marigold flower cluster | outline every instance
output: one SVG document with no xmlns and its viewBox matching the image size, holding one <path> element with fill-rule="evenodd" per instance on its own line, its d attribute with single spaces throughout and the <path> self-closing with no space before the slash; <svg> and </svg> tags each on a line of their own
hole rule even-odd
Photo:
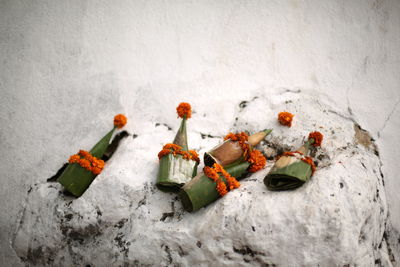
<svg viewBox="0 0 400 267">
<path fill-rule="evenodd" d="M 200 160 L 196 151 L 192 150 L 187 151 L 183 151 L 181 146 L 171 143 L 167 143 L 169 144 L 164 145 L 162 150 L 158 153 L 158 158 L 160 159 L 165 156 L 171 153 L 175 156 L 177 155 L 181 155 L 183 159 L 189 160 L 193 160 L 197 162 L 198 164 L 200 161 Z"/>
<path fill-rule="evenodd" d="M 123 114 L 119 114 L 114 117 L 114 125 L 118 128 L 122 128 L 127 122 L 127 118 Z"/>
<path fill-rule="evenodd" d="M 83 150 L 80 150 L 78 154 L 76 154 L 72 155 L 69 159 L 69 163 L 76 163 L 80 165 L 82 167 L 86 169 L 96 175 L 100 174 L 103 169 L 105 164 L 104 161 L 93 156 L 87 151 Z"/>
<path fill-rule="evenodd" d="M 191 109 L 191 105 L 188 103 L 183 102 L 179 104 L 177 108 L 177 112 L 179 117 L 188 119 L 191 118 L 191 113 L 192 113 Z"/>
<path fill-rule="evenodd" d="M 249 168 L 249 172 L 256 172 L 259 170 L 263 169 L 266 164 L 266 159 L 262 153 L 258 150 L 253 150 L 250 154 L 247 160 L 247 161 L 251 164 Z"/>
<path fill-rule="evenodd" d="M 206 166 L 203 170 L 205 175 L 211 179 L 215 182 L 216 182 L 216 189 L 221 197 L 228 193 L 228 189 L 230 191 L 232 190 L 240 187 L 240 183 L 233 177 L 220 165 L 216 163 L 213 163 L 215 164 L 211 167 Z M 219 173 L 225 178 L 226 182 L 226 184 L 223 180 L 222 177 L 220 177 Z"/>
<path fill-rule="evenodd" d="M 314 147 L 321 146 L 322 140 L 323 140 L 323 136 L 320 132 L 316 131 L 309 133 L 308 139 L 314 139 L 314 143 L 312 144 Z"/>
<path fill-rule="evenodd" d="M 236 134 L 232 133 L 228 133 L 224 138 L 224 140 L 226 140 L 230 139 L 230 140 L 238 142 L 238 143 L 244 152 L 243 154 L 246 161 L 247 161 L 252 164 L 249 168 L 250 173 L 251 172 L 255 172 L 263 168 L 266 164 L 266 159 L 260 151 L 255 149 L 251 151 L 251 146 L 247 143 L 248 139 L 248 135 L 244 132 L 243 132 Z"/>
<path fill-rule="evenodd" d="M 291 127 L 292 123 L 292 122 L 294 115 L 288 112 L 280 112 L 278 115 L 278 120 L 280 124 L 286 126 Z"/>
<path fill-rule="evenodd" d="M 245 158 L 247 154 L 250 149 L 250 145 L 247 143 L 248 139 L 248 135 L 244 132 L 239 133 L 235 134 L 230 132 L 224 137 L 224 141 L 230 139 L 231 141 L 235 141 L 238 142 L 238 143 L 244 152 L 244 153 Z"/>
</svg>

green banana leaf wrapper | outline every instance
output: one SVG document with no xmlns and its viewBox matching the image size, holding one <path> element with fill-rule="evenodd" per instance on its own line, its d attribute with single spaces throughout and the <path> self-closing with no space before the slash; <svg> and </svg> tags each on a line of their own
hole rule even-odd
<svg viewBox="0 0 400 267">
<path fill-rule="evenodd" d="M 57 180 L 61 184 L 63 185 L 65 189 L 73 195 L 79 197 L 83 194 L 93 181 L 97 175 L 96 175 L 82 167 L 77 163 L 71 163 L 67 167 Z M 101 159 L 106 151 L 109 144 L 115 128 L 115 126 L 111 131 L 104 136 L 89 152 L 95 157 Z"/>
<path fill-rule="evenodd" d="M 183 185 L 191 180 L 197 173 L 197 168 L 198 164 L 196 161 L 183 159 L 182 155 L 177 155 L 175 156 L 171 153 L 161 158 L 159 162 L 159 169 L 156 186 L 163 191 L 177 192 Z"/>
<path fill-rule="evenodd" d="M 300 160 L 298 160 L 286 166 L 281 168 L 277 168 L 275 163 L 275 165 L 264 179 L 264 182 L 268 189 L 272 191 L 278 191 L 291 190 L 295 189 L 299 187 L 309 180 L 312 174 L 312 169 L 310 165 Z"/>
<path fill-rule="evenodd" d="M 202 172 L 194 178 L 188 183 L 184 185 L 181 189 L 179 193 L 184 209 L 190 212 L 195 211 L 215 201 L 221 197 L 216 189 L 216 183 L 208 177 Z M 251 163 L 245 162 L 241 162 L 236 164 L 232 164 L 224 169 L 232 176 L 238 179 L 244 176 L 247 172 L 247 170 Z M 224 182 L 227 183 L 224 177 L 220 175 Z"/>
<path fill-rule="evenodd" d="M 178 192 L 183 185 L 191 180 L 197 174 L 197 170 L 198 164 L 196 161 L 183 159 L 181 155 L 172 156 L 172 154 L 168 154 L 161 158 L 159 162 L 159 168 L 156 185 L 161 191 L 170 192 Z M 186 123 L 187 119 L 183 118 L 179 129 L 174 139 L 173 143 L 181 146 L 183 151 L 188 151 L 188 147 L 186 127 Z"/>
</svg>

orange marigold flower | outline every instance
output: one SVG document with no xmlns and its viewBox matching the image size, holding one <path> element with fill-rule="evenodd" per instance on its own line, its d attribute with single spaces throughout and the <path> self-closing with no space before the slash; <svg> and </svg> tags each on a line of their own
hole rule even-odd
<svg viewBox="0 0 400 267">
<path fill-rule="evenodd" d="M 217 171 L 216 171 L 212 168 L 207 166 L 205 167 L 204 167 L 203 171 L 205 175 L 214 181 L 217 181 L 219 179 L 219 175 L 218 175 Z"/>
<path fill-rule="evenodd" d="M 212 167 L 216 172 L 222 172 L 224 170 L 222 166 L 220 164 L 216 163 L 214 163 Z"/>
<path fill-rule="evenodd" d="M 266 159 L 262 153 L 258 150 L 253 150 L 250 154 L 248 159 L 246 160 L 250 163 L 251 163 L 249 170 L 251 172 L 258 172 L 256 171 L 263 169 L 266 164 Z"/>
<path fill-rule="evenodd" d="M 216 189 L 221 197 L 222 197 L 228 193 L 226 185 L 223 181 L 220 180 L 217 182 Z"/>
<path fill-rule="evenodd" d="M 196 151 L 192 150 L 188 151 L 183 151 L 181 146 L 171 143 L 167 143 L 169 144 L 164 145 L 162 150 L 158 153 L 158 158 L 160 159 L 166 155 L 170 154 L 171 152 L 174 156 L 179 155 L 181 155 L 183 159 L 189 160 L 193 160 L 199 163 L 201 161 L 200 160 Z"/>
<path fill-rule="evenodd" d="M 182 155 L 182 158 L 188 160 L 192 157 L 191 156 L 188 152 L 184 151 L 179 151 L 176 153 Z"/>
<path fill-rule="evenodd" d="M 315 165 L 311 157 L 304 157 L 306 158 L 302 158 L 301 160 L 306 163 L 310 165 L 312 170 L 312 175 L 313 175 L 316 169 Z"/>
<path fill-rule="evenodd" d="M 171 153 L 171 150 L 169 149 L 162 149 L 158 154 L 158 158 L 160 159 L 166 155 Z"/>
<path fill-rule="evenodd" d="M 227 192 L 236 188 L 240 187 L 240 183 L 233 177 L 220 165 L 214 162 L 213 167 L 210 167 L 206 166 L 203 170 L 206 176 L 213 180 L 215 182 L 217 182 L 216 189 L 221 196 L 224 196 Z M 218 173 L 221 173 L 222 175 L 225 179 L 228 186 L 225 183 Z"/>
<path fill-rule="evenodd" d="M 226 180 L 228 184 L 229 190 L 232 190 L 240 187 L 240 182 L 238 182 L 235 178 L 228 174 L 228 176 L 225 176 Z"/>
<path fill-rule="evenodd" d="M 93 174 L 97 175 L 101 173 L 102 169 L 102 168 L 93 167 L 91 171 L 92 171 Z"/>
<path fill-rule="evenodd" d="M 244 152 L 243 155 L 244 153 L 245 159 L 248 155 L 248 152 L 250 148 L 250 145 L 247 143 L 248 139 L 248 135 L 244 132 L 239 133 L 235 134 L 230 132 L 224 137 L 224 141 L 230 139 L 231 141 L 235 141 L 238 142 L 238 143 Z"/>
<path fill-rule="evenodd" d="M 308 137 L 310 139 L 314 139 L 314 143 L 312 145 L 316 147 L 321 145 L 323 139 L 323 135 L 319 132 L 317 131 L 313 131 L 315 132 L 311 132 Z"/>
<path fill-rule="evenodd" d="M 182 147 L 176 144 L 170 143 L 169 143 L 165 145 L 164 144 L 163 149 L 171 149 L 177 151 L 182 149 Z"/>
<path fill-rule="evenodd" d="M 93 161 L 91 161 L 93 167 L 101 168 L 101 169 L 103 168 L 105 164 L 103 160 L 95 158 L 96 157 L 93 157 Z"/>
<path fill-rule="evenodd" d="M 198 164 L 200 161 L 198 154 L 195 150 L 189 150 L 190 156 L 190 158 L 197 162 Z"/>
<path fill-rule="evenodd" d="M 123 114 L 119 114 L 114 117 L 114 125 L 118 128 L 122 128 L 127 122 L 127 118 Z"/>
<path fill-rule="evenodd" d="M 179 117 L 188 119 L 191 118 L 191 113 L 192 113 L 191 109 L 191 105 L 188 103 L 183 102 L 179 104 L 177 108 L 177 112 Z"/>
<path fill-rule="evenodd" d="M 82 167 L 90 171 L 96 175 L 100 173 L 104 167 L 105 164 L 104 161 L 93 156 L 87 151 L 83 150 L 81 150 L 76 154 L 71 156 L 69 160 L 69 163 L 77 163 Z"/>
<path fill-rule="evenodd" d="M 88 170 L 91 170 L 91 164 L 89 160 L 85 159 L 80 159 L 79 162 L 80 165 L 84 168 Z"/>
<path fill-rule="evenodd" d="M 69 163 L 78 163 L 80 159 L 80 156 L 76 154 L 72 155 L 69 159 Z"/>
<path fill-rule="evenodd" d="M 294 115 L 288 112 L 280 112 L 278 115 L 278 120 L 282 126 L 283 125 L 286 126 L 291 127 L 292 123 L 292 122 Z"/>
<path fill-rule="evenodd" d="M 248 139 L 248 135 L 244 132 L 239 133 L 235 134 L 230 132 L 230 133 L 227 134 L 224 138 L 224 140 L 231 139 L 233 141 L 247 141 Z"/>
<path fill-rule="evenodd" d="M 97 159 L 90 154 L 89 154 L 86 156 L 84 157 L 91 162 L 92 162 Z"/>
<path fill-rule="evenodd" d="M 237 138 L 235 134 L 231 132 L 230 132 L 224 137 L 224 141 L 228 139 L 232 139 L 230 140 L 235 141 L 238 140 L 235 138 Z"/>
<path fill-rule="evenodd" d="M 79 150 L 78 154 L 83 157 L 85 158 L 91 155 L 90 154 L 88 151 L 83 150 Z"/>
</svg>

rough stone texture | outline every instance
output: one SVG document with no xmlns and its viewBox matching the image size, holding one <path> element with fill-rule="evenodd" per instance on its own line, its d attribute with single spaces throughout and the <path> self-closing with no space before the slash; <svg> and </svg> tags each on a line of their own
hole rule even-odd
<svg viewBox="0 0 400 267">
<path fill-rule="evenodd" d="M 178 198 L 174 194 L 159 192 L 154 185 L 157 171 L 157 152 L 173 133 L 161 123 L 153 125 L 148 132 L 123 141 L 103 172 L 81 198 L 76 199 L 63 195 L 61 186 L 56 183 L 38 183 L 30 189 L 13 242 L 13 247 L 22 261 L 28 264 L 65 266 L 89 264 L 95 266 L 124 265 L 179 265 L 184 266 L 205 265 L 260 266 L 264 265 L 291 266 L 367 266 L 376 265 L 391 266 L 391 258 L 384 235 L 387 212 L 387 207 L 380 160 L 375 146 L 367 132 L 330 105 L 330 101 L 312 90 L 282 90 L 276 95 L 259 93 L 239 104 L 233 124 L 220 123 L 220 128 L 240 131 L 247 130 L 251 132 L 270 127 L 274 128 L 273 133 L 258 147 L 271 159 L 282 151 L 295 149 L 300 146 L 308 132 L 319 129 L 325 136 L 322 148 L 311 151 L 319 168 L 310 181 L 297 190 L 284 192 L 269 192 L 263 183 L 263 178 L 273 164 L 273 160 L 268 161 L 268 167 L 263 170 L 244 179 L 241 187 L 218 201 L 192 214 L 184 211 Z M 214 131 L 205 129 L 207 134 L 196 134 L 197 138 L 190 138 L 191 146 L 205 151 L 222 140 L 213 137 Z M 278 111 L 287 110 L 295 114 L 293 126 L 289 128 L 281 126 L 276 121 Z M 216 119 L 219 115 L 206 111 L 203 116 Z M 194 123 L 189 120 L 189 131 Z"/>
<path fill-rule="evenodd" d="M 398 160 L 400 156 L 399 144 L 400 120 L 400 48 L 400 2 L 396 0 L 317 1 L 313 0 L 251 1 L 234 0 L 224 1 L 205 0 L 201 1 L 133 1 L 87 0 L 53 1 L 0 0 L 0 142 L 2 150 L 0 157 L 0 258 L 3 265 L 21 266 L 21 262 L 11 245 L 26 199 L 26 193 L 33 184 L 42 183 L 59 169 L 69 155 L 76 153 L 78 149 L 91 147 L 108 129 L 112 117 L 118 113 L 124 113 L 130 118 L 129 132 L 142 136 L 156 132 L 162 136 L 162 141 L 171 140 L 178 126 L 173 108 L 181 101 L 191 102 L 197 111 L 192 121 L 190 138 L 201 148 L 210 147 L 219 140 L 208 135 L 221 137 L 233 123 L 240 101 L 249 100 L 258 93 L 275 94 L 281 89 L 309 88 L 329 96 L 343 116 L 356 120 L 376 141 L 381 159 L 387 197 L 389 218 L 386 233 L 392 255 L 400 262 L 400 185 Z M 144 149 L 152 140 L 149 136 L 145 143 L 135 143 Z M 160 132 L 165 126 L 174 131 Z M 214 116 L 202 117 L 205 111 Z M 154 130 L 155 123 L 161 124 Z M 202 136 L 206 139 L 198 143 Z"/>
</svg>

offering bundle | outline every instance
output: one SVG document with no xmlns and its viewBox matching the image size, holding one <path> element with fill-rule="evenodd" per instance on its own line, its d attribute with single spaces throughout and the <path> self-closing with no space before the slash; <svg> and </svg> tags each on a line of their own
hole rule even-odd
<svg viewBox="0 0 400 267">
<path fill-rule="evenodd" d="M 264 179 L 264 182 L 268 189 L 274 191 L 291 190 L 299 187 L 309 180 L 314 173 L 316 168 L 311 157 L 307 156 L 309 151 L 310 146 L 320 146 L 322 142 L 323 136 L 320 132 L 313 132 L 309 134 L 308 141 L 301 147 L 295 151 L 283 153 L 278 159 L 268 174 Z"/>
<path fill-rule="evenodd" d="M 98 174 L 100 174 L 103 169 L 105 164 L 102 158 L 107 149 L 113 134 L 116 128 L 121 128 L 127 123 L 127 119 L 123 114 L 119 114 L 114 117 L 114 128 L 109 132 L 89 151 L 81 150 L 76 154 L 72 155 L 69 159 L 69 163 L 67 167 L 58 179 L 57 181 L 63 185 L 65 189 L 75 196 L 78 197 L 82 195 L 90 185 Z"/>
<path fill-rule="evenodd" d="M 193 150 L 189 150 L 188 147 L 186 126 L 186 122 L 191 116 L 191 106 L 187 103 L 180 103 L 177 109 L 178 116 L 182 119 L 179 130 L 178 131 L 173 142 L 165 145 L 158 155 L 159 161 L 159 170 L 156 185 L 160 190 L 167 191 L 178 191 L 182 186 L 193 178 L 197 173 L 197 167 L 200 161 L 197 152 Z"/>
<path fill-rule="evenodd" d="M 195 211 L 215 201 L 229 192 L 241 186 L 237 179 L 242 178 L 247 172 L 255 172 L 263 168 L 266 164 L 266 160 L 262 153 L 254 148 L 257 144 L 267 136 L 273 130 L 264 130 L 249 137 L 245 132 L 236 134 L 230 133 L 224 138 L 224 142 L 205 154 L 205 166 L 202 173 L 200 173 L 189 182 L 182 187 L 179 194 L 185 209 L 190 212 Z"/>
</svg>

